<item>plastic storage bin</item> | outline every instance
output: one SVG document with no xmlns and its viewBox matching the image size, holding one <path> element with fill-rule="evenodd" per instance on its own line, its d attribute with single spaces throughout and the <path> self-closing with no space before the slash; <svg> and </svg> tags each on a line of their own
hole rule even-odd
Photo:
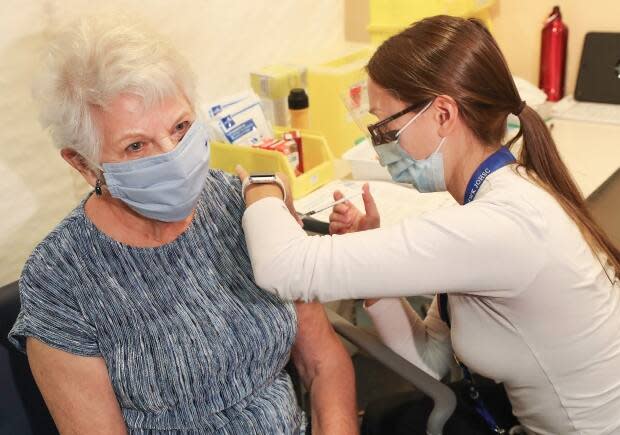
<svg viewBox="0 0 620 435">
<path fill-rule="evenodd" d="M 374 51 L 370 46 L 353 52 L 339 58 L 308 68 L 308 81 L 309 109 L 310 124 L 312 128 L 319 131 L 324 135 L 334 154 L 338 158 L 362 138 L 365 134 L 356 123 L 345 104 L 343 98 L 359 91 L 361 96 L 365 97 L 367 75 L 364 68 Z M 368 108 L 360 107 L 361 113 Z"/>
<path fill-rule="evenodd" d="M 314 132 L 308 131 L 301 131 L 303 146 L 304 166 L 306 170 L 303 174 L 296 176 L 286 156 L 279 152 L 218 142 L 212 142 L 211 158 L 210 167 L 216 169 L 220 169 L 230 173 L 235 173 L 235 168 L 238 163 L 251 173 L 269 173 L 280 172 L 285 174 L 290 179 L 293 198 L 298 199 L 332 180 L 334 176 L 333 155 L 324 137 Z M 275 128 L 275 134 L 282 135 L 287 129 Z"/>
<path fill-rule="evenodd" d="M 401 31 L 414 22 L 426 17 L 442 14 L 466 17 L 475 17 L 481 19 L 489 28 L 491 23 L 489 10 L 495 0 L 370 0 L 370 23 L 368 27 L 372 43 L 378 44 L 393 35 Z"/>
<path fill-rule="evenodd" d="M 288 106 L 288 96 L 291 89 L 296 88 L 306 88 L 307 84 L 307 68 L 300 66 L 283 64 L 267 66 L 250 73 L 250 80 L 251 86 L 255 93 L 260 97 L 263 108 L 269 120 L 272 124 L 277 126 L 290 125 Z"/>
</svg>

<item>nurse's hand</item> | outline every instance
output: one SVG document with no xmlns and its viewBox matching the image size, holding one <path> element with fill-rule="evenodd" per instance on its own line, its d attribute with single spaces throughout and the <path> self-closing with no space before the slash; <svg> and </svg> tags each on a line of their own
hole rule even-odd
<svg viewBox="0 0 620 435">
<path fill-rule="evenodd" d="M 363 192 L 362 196 L 365 210 L 365 214 L 363 213 L 349 201 L 347 201 L 334 207 L 329 219 L 330 221 L 329 229 L 331 234 L 341 234 L 360 231 L 377 228 L 380 226 L 380 217 L 373 197 L 370 192 L 368 183 L 363 184 Z M 344 197 L 339 190 L 334 193 L 334 200 L 338 200 Z"/>
<path fill-rule="evenodd" d="M 267 197 L 276 197 L 282 199 L 282 192 L 280 187 L 274 184 L 254 184 L 249 186 L 246 190 L 244 199 L 247 207 L 256 202 Z M 283 182 L 286 192 L 286 199 L 285 203 L 289 211 L 299 224 L 303 227 L 303 223 L 296 211 L 294 206 L 290 183 L 287 176 L 282 173 L 276 173 L 277 177 Z M 249 175 L 247 171 L 241 165 L 237 165 L 235 170 L 242 183 Z"/>
</svg>

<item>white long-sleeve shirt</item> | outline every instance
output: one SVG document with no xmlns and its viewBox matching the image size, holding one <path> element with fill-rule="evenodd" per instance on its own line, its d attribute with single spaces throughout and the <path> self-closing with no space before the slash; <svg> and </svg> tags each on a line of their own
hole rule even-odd
<svg viewBox="0 0 620 435">
<path fill-rule="evenodd" d="M 307 236 L 290 215 L 282 201 L 274 198 L 262 199 L 248 208 L 242 221 L 257 284 L 288 299 L 323 300 L 409 296 L 441 290 L 450 293 L 451 340 L 437 340 L 431 336 L 433 346 L 442 343 L 452 346 L 456 355 L 475 372 L 504 383 L 516 417 L 532 432 L 546 434 L 597 434 L 620 433 L 620 284 L 608 267 L 607 274 L 574 223 L 550 194 L 516 173 L 512 167 L 505 167 L 490 175 L 484 182 L 474 201 L 466 205 L 445 208 L 391 227 L 339 236 Z M 379 330 L 407 315 L 401 308 L 375 317 Z M 433 361 L 424 358 L 425 348 L 418 348 L 422 351 L 410 356 L 416 363 Z M 425 346 L 416 338 L 411 338 L 411 346 Z M 415 337 L 420 332 L 402 331 Z"/>
<path fill-rule="evenodd" d="M 437 303 L 437 298 L 434 298 L 426 317 L 422 320 L 414 310 L 405 298 L 383 298 L 366 309 L 374 324 L 381 339 L 388 347 L 407 360 L 437 379 L 441 379 L 448 374 L 452 361 L 452 349 L 450 341 L 450 328 L 441 320 Z"/>
</svg>

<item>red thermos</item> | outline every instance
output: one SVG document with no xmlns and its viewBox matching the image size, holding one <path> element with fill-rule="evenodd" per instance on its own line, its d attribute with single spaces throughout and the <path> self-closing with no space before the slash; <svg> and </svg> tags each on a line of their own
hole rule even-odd
<svg viewBox="0 0 620 435">
<path fill-rule="evenodd" d="M 558 101 L 563 97 L 564 93 L 565 71 L 568 30 L 567 26 L 563 23 L 559 7 L 555 6 L 549 16 L 546 20 L 542 31 L 539 79 L 539 86 L 547 95 L 549 101 Z"/>
</svg>

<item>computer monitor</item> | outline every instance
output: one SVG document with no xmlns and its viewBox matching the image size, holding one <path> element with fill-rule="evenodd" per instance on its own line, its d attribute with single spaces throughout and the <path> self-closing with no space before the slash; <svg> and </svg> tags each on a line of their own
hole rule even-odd
<svg viewBox="0 0 620 435">
<path fill-rule="evenodd" d="M 574 95 L 575 100 L 601 103 L 620 104 L 620 33 L 591 32 L 586 35 L 583 48 L 577 82 Z"/>
</svg>

